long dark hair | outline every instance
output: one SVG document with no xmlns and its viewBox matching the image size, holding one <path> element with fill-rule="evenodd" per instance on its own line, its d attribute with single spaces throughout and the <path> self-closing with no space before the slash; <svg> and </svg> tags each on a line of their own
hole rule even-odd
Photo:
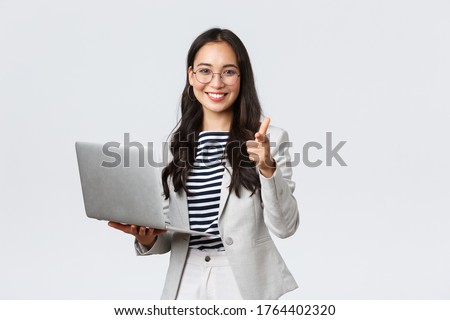
<svg viewBox="0 0 450 320">
<path fill-rule="evenodd" d="M 242 186 L 253 193 L 260 189 L 260 181 L 253 162 L 249 160 L 245 142 L 254 139 L 254 135 L 259 129 L 261 113 L 262 113 L 254 82 L 254 78 L 249 56 L 243 43 L 234 33 L 226 29 L 213 28 L 204 32 L 195 39 L 189 50 L 187 58 L 187 69 L 193 65 L 197 53 L 205 44 L 213 42 L 226 42 L 232 47 L 236 55 L 240 72 L 240 92 L 233 106 L 233 117 L 226 150 L 226 155 L 232 167 L 232 173 L 230 191 L 234 190 L 237 196 L 240 196 L 239 187 Z M 163 188 L 166 200 L 169 196 L 168 180 L 171 176 L 175 193 L 183 189 L 188 194 L 186 183 L 195 158 L 198 136 L 203 120 L 203 109 L 199 102 L 190 98 L 189 93 L 189 75 L 187 75 L 186 82 L 181 99 L 181 118 L 174 130 L 171 139 L 170 150 L 173 156 L 172 160 L 164 169 L 162 173 Z"/>
</svg>

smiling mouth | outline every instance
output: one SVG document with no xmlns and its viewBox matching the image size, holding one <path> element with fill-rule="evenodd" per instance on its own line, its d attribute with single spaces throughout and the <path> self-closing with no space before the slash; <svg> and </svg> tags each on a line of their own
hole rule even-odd
<svg viewBox="0 0 450 320">
<path fill-rule="evenodd" d="M 227 94 L 225 93 L 212 93 L 208 92 L 208 94 L 207 92 L 208 96 L 214 99 L 218 99 L 222 98 Z"/>
<path fill-rule="evenodd" d="M 219 102 L 225 99 L 225 96 L 229 93 L 217 93 L 207 92 L 206 94 L 208 95 L 209 99 L 213 101 L 214 102 Z"/>
</svg>

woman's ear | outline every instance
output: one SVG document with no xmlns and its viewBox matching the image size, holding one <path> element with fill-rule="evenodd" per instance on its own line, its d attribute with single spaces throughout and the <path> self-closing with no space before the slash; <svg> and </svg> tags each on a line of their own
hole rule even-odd
<svg viewBox="0 0 450 320">
<path fill-rule="evenodd" d="M 193 86 L 194 81 L 193 80 L 193 76 L 194 76 L 192 67 L 191 65 L 188 69 L 188 76 L 190 85 Z"/>
</svg>

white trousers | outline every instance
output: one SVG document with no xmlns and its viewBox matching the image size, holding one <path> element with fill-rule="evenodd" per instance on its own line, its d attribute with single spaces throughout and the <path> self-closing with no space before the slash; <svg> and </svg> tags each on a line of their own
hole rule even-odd
<svg viewBox="0 0 450 320">
<path fill-rule="evenodd" d="M 189 249 L 187 258 L 176 300 L 231 300 L 242 299 L 225 251 L 205 252 L 194 249 Z"/>
</svg>

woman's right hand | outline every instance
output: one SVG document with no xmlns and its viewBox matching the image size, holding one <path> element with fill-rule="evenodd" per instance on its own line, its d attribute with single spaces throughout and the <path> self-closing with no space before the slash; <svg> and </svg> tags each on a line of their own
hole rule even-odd
<svg viewBox="0 0 450 320">
<path fill-rule="evenodd" d="M 162 234 L 166 232 L 166 230 L 163 230 L 133 225 L 128 225 L 110 221 L 107 226 L 120 230 L 124 232 L 135 236 L 137 241 L 146 247 L 150 248 L 155 244 L 156 238 L 158 234 Z"/>
</svg>

